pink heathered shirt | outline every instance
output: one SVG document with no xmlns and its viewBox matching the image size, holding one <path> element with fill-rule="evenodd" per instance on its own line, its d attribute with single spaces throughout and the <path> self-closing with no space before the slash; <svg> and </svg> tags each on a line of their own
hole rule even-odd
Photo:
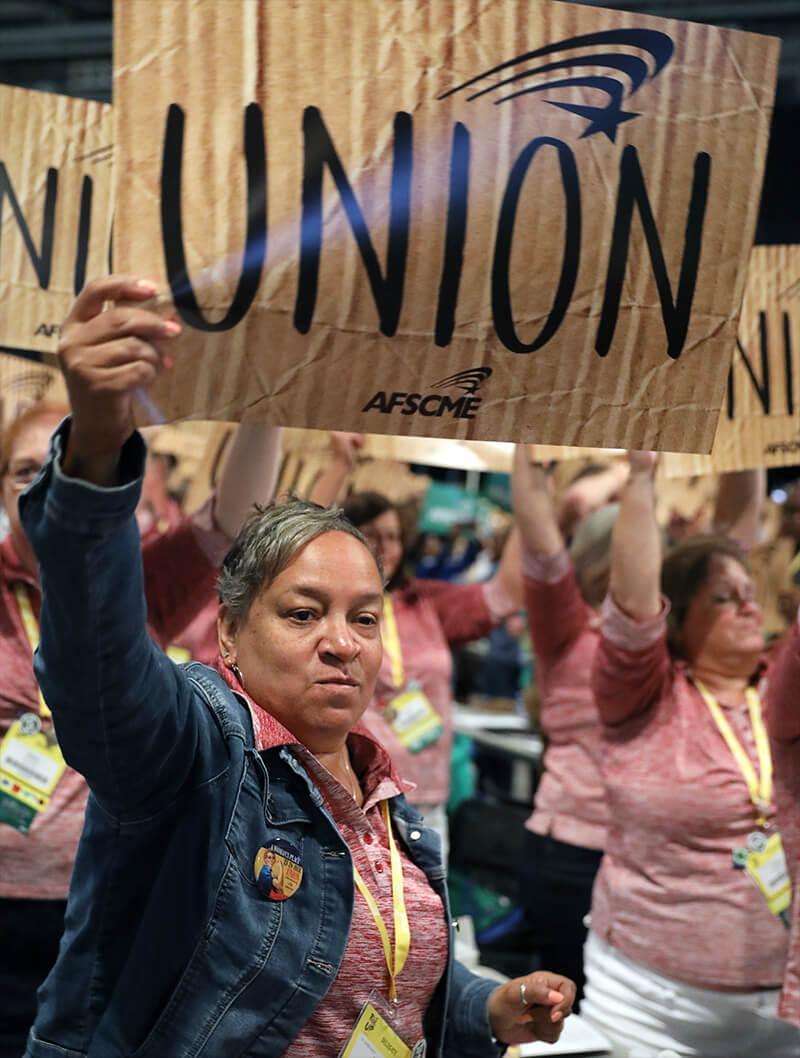
<svg viewBox="0 0 800 1058">
<path fill-rule="evenodd" d="M 338 780 L 278 721 L 248 698 L 259 750 L 286 745 L 314 779 L 358 869 L 374 897 L 394 946 L 394 920 L 388 836 L 380 808 L 381 801 L 399 794 L 406 785 L 399 779 L 386 752 L 361 724 L 348 737 L 351 759 L 365 795 L 364 807 L 359 807 Z M 373 990 L 388 997 L 388 975 L 382 943 L 374 920 L 362 895 L 356 888 L 349 935 L 340 966 L 329 991 L 284 1054 L 288 1058 L 336 1058 L 348 1038 Z M 423 1019 L 447 964 L 449 937 L 443 905 L 422 871 L 409 859 L 399 838 L 395 835 L 402 862 L 405 899 L 412 940 L 406 965 L 397 982 L 398 1006 L 393 1028 L 411 1047 L 424 1036 Z M 241 693 L 241 687 L 222 665 L 217 667 L 231 687 Z"/>
<path fill-rule="evenodd" d="M 412 580 L 406 588 L 394 591 L 391 596 L 401 645 L 406 681 L 418 682 L 443 721 L 444 733 L 436 742 L 417 753 L 411 753 L 398 740 L 381 713 L 385 704 L 398 690 L 393 684 L 391 660 L 384 644 L 384 654 L 373 702 L 364 717 L 364 722 L 376 738 L 388 751 L 399 774 L 417 786 L 408 796 L 410 802 L 420 805 L 438 805 L 447 801 L 450 787 L 450 760 L 453 732 L 452 709 L 452 667 L 451 646 L 481 638 L 497 623 L 515 611 L 514 602 L 506 597 L 496 580 L 480 584 L 454 584 L 438 581 Z"/>
<path fill-rule="evenodd" d="M 764 898 L 745 872 L 732 867 L 732 849 L 744 845 L 756 819 L 745 781 L 685 666 L 673 661 L 667 651 L 665 613 L 648 622 L 633 622 L 609 598 L 603 607 L 601 643 L 596 656 L 594 683 L 596 703 L 605 727 L 606 747 L 604 767 L 610 823 L 604 859 L 595 884 L 592 908 L 592 930 L 628 957 L 674 979 L 702 988 L 747 991 L 781 986 L 788 947 L 786 927 L 768 911 Z M 728 707 L 721 702 L 734 729 L 757 769 L 757 757 L 746 707 Z"/>
<path fill-rule="evenodd" d="M 37 816 L 27 835 L 0 823 L 0 898 L 66 899 L 84 818 L 88 788 L 82 776 L 69 767 L 55 790 L 48 807 Z M 172 530 L 147 541 L 142 548 L 150 634 L 165 647 L 187 623 L 206 597 L 213 596 L 217 569 L 212 561 L 229 539 L 211 526 L 211 514 L 205 509 Z M 38 692 L 32 666 L 32 650 L 26 634 L 13 589 L 16 582 L 26 585 L 35 616 L 39 617 L 40 597 L 38 583 L 20 563 L 9 535 L 0 544 L 0 739 L 4 738 L 13 721 L 28 712 L 39 712 Z"/>
<path fill-rule="evenodd" d="M 596 850 L 604 849 L 608 818 L 602 769 L 603 735 L 592 688 L 592 668 L 599 641 L 599 619 L 582 597 L 567 551 L 546 557 L 528 553 L 523 556 L 524 585 L 531 638 L 536 660 L 536 677 L 540 695 L 540 726 L 547 740 L 542 773 L 534 798 L 534 811 L 525 826 L 530 830 L 570 844 Z"/>
<path fill-rule="evenodd" d="M 768 719 L 772 741 L 778 818 L 789 868 L 793 879 L 793 898 L 789 950 L 779 1008 L 780 1016 L 800 1027 L 800 888 L 800 772 L 800 705 L 797 698 L 800 685 L 800 631 L 796 623 L 785 641 L 776 649 L 767 694 L 769 706 Z"/>
</svg>

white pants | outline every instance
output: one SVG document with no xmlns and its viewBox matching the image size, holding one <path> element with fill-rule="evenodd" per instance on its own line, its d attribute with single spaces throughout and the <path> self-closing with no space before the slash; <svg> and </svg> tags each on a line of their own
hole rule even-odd
<svg viewBox="0 0 800 1058">
<path fill-rule="evenodd" d="M 449 842 L 449 827 L 447 813 L 445 804 L 417 804 L 413 806 L 424 818 L 426 825 L 435 831 L 440 836 L 442 851 L 442 861 L 446 869 L 448 864 Z"/>
<path fill-rule="evenodd" d="M 691 986 L 659 974 L 628 958 L 590 931 L 584 951 L 584 963 L 587 981 L 580 1015 L 610 1039 L 619 1058 L 791 1058 L 797 1058 L 800 1053 L 800 1030 L 777 1018 L 775 1014 L 779 992 L 775 989 L 744 993 L 729 993 Z"/>
</svg>

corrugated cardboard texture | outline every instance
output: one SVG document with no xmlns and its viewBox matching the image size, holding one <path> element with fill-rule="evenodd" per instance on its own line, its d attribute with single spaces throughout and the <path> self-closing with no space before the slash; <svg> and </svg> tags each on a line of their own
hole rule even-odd
<svg viewBox="0 0 800 1058">
<path fill-rule="evenodd" d="M 63 400 L 65 396 L 59 373 L 52 368 L 10 355 L 0 355 L 0 429 L 5 428 L 26 408 L 44 398 L 56 400 Z"/>
<path fill-rule="evenodd" d="M 0 85 L 0 330 L 0 356 L 32 361 L 53 360 L 60 327 L 83 280 L 107 273 L 112 199 L 111 163 L 112 143 L 111 107 L 95 102 Z"/>
<path fill-rule="evenodd" d="M 674 476 L 760 467 L 792 465 L 800 463 L 800 246 L 757 246 L 752 252 L 736 350 L 711 456 L 668 455 L 664 460 L 667 473 Z"/>
<path fill-rule="evenodd" d="M 174 0 L 167 4 L 117 3 L 115 10 L 115 133 L 120 171 L 114 249 L 121 269 L 172 280 L 182 316 L 196 325 L 178 343 L 178 364 L 151 393 L 165 417 L 234 418 L 256 411 L 277 424 L 504 441 L 709 452 L 733 346 L 758 204 L 776 72 L 778 41 L 735 31 L 562 3 L 467 0 L 270 0 L 269 4 Z"/>
</svg>

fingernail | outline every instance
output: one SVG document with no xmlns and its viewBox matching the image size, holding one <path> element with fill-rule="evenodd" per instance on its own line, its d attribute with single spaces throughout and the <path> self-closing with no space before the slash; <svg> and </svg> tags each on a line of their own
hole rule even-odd
<svg viewBox="0 0 800 1058">
<path fill-rule="evenodd" d="M 564 998 L 563 994 L 555 990 L 550 990 L 548 993 L 548 1001 L 554 1004 L 562 1002 Z"/>
<path fill-rule="evenodd" d="M 152 295 L 156 295 L 158 288 L 157 286 L 153 281 L 140 279 L 136 281 L 136 286 L 146 291 Z"/>
<path fill-rule="evenodd" d="M 180 334 L 182 330 L 181 325 L 175 321 L 171 320 L 166 320 L 162 326 L 163 332 L 168 336 L 176 336 Z"/>
<path fill-rule="evenodd" d="M 163 365 L 165 369 L 170 369 L 174 366 L 174 362 L 173 358 L 169 357 L 164 357 L 162 361 Z"/>
<path fill-rule="evenodd" d="M 551 1019 L 553 1023 L 556 1023 L 562 1019 L 563 1015 L 561 1011 L 556 1010 L 552 1012 Z"/>
</svg>

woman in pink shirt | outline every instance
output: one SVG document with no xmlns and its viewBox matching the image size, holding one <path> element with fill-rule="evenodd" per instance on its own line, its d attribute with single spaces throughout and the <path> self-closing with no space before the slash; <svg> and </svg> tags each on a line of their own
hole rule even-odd
<svg viewBox="0 0 800 1058">
<path fill-rule="evenodd" d="M 601 640 L 595 663 L 595 699 L 605 731 L 604 772 L 609 819 L 605 856 L 595 884 L 585 965 L 587 981 L 582 1012 L 632 1058 L 660 1058 L 663 1054 L 708 1058 L 789 1058 L 800 1053 L 800 1033 L 774 1015 L 787 952 L 787 931 L 779 915 L 786 910 L 788 891 L 778 843 L 770 757 L 758 693 L 764 637 L 752 579 L 737 546 L 723 538 L 696 538 L 678 546 L 661 565 L 660 537 L 655 518 L 652 454 L 631 453 L 631 473 L 613 535 L 610 593 L 602 611 Z"/>
<path fill-rule="evenodd" d="M 452 735 L 452 645 L 478 639 L 520 607 L 518 543 L 513 536 L 506 545 L 497 575 L 486 583 L 458 584 L 409 578 L 405 570 L 405 547 L 401 523 L 396 507 L 379 493 L 364 492 L 351 495 L 343 506 L 346 516 L 364 535 L 382 562 L 387 584 L 383 622 L 384 655 L 372 704 L 364 720 L 389 751 L 399 773 L 417 787 L 407 796 L 442 837 L 446 847 L 447 827 L 445 809 L 449 794 Z"/>
<path fill-rule="evenodd" d="M 610 535 L 617 508 L 609 503 L 627 477 L 627 465 L 619 462 L 577 483 L 571 499 L 581 498 L 580 511 L 574 501 L 568 505 L 581 519 L 569 550 L 562 535 L 545 468 L 530 462 L 527 445 L 516 445 L 513 475 L 513 500 L 522 535 L 524 588 L 540 701 L 540 727 L 547 741 L 532 815 L 527 822 L 525 853 L 520 873 L 520 895 L 526 910 L 526 926 L 542 963 L 569 967 L 569 976 L 577 982 L 579 999 L 583 988 L 583 948 L 587 933 L 584 920 L 590 908 L 592 888 L 605 844 L 607 817 L 602 769 L 602 734 L 591 684 L 592 663 L 599 641 L 598 611 L 608 586 Z"/>
<path fill-rule="evenodd" d="M 48 709 L 39 693 L 32 667 L 32 653 L 37 640 L 41 595 L 36 559 L 19 517 L 17 502 L 21 491 L 36 477 L 47 458 L 50 436 L 69 410 L 57 402 L 42 402 L 25 410 L 6 428 L 0 441 L 0 491 L 11 529 L 0 546 L 0 906 L 0 1058 L 19 1058 L 35 1011 L 36 991 L 56 958 L 63 929 L 67 893 L 85 813 L 88 788 L 82 776 L 69 767 L 58 776 L 49 801 L 33 812 L 16 795 L 18 775 L 4 763 L 25 749 L 25 742 L 15 737 L 21 726 L 39 725 L 46 736 L 54 730 Z M 232 459 L 224 471 L 214 500 L 191 517 L 184 516 L 165 533 L 157 533 L 142 544 L 149 633 L 163 646 L 171 642 L 210 599 L 216 604 L 215 584 L 218 566 L 252 503 L 270 500 L 275 483 L 279 431 L 260 424 L 239 426 Z"/>
</svg>

